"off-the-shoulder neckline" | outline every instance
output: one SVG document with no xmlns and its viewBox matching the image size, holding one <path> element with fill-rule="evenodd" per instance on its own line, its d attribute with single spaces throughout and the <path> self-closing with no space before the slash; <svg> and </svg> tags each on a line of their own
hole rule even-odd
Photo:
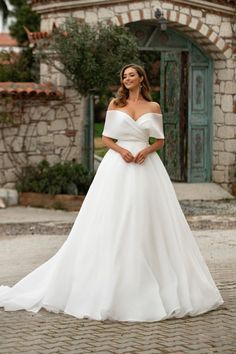
<svg viewBox="0 0 236 354">
<path fill-rule="evenodd" d="M 162 114 L 161 113 L 149 112 L 144 113 L 141 115 L 136 119 L 132 118 L 129 113 L 125 111 L 119 110 L 115 109 L 117 110 L 109 110 L 106 112 L 120 112 L 124 114 L 129 117 L 132 121 L 137 122 L 139 120 L 143 117 L 147 115 L 155 115 L 162 116 Z"/>
</svg>

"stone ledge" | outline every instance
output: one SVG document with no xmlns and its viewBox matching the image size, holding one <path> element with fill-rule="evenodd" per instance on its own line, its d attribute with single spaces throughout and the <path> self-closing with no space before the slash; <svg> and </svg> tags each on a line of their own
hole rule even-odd
<svg viewBox="0 0 236 354">
<path fill-rule="evenodd" d="M 18 192 L 16 190 L 12 189 L 7 189 L 4 188 L 0 189 L 0 200 L 1 198 L 6 206 L 13 206 L 18 204 Z"/>
<path fill-rule="evenodd" d="M 62 195 L 64 194 L 58 195 L 52 195 L 40 193 L 26 192 L 24 193 L 20 193 L 19 198 L 19 204 L 22 206 L 40 207 L 44 208 L 55 209 L 59 209 L 69 211 L 79 211 L 84 200 L 85 196 L 83 195 Z"/>
<path fill-rule="evenodd" d="M 219 185 L 215 183 L 180 183 L 174 182 L 173 185 L 179 201 L 188 200 L 213 200 L 234 199 L 234 197 Z"/>
</svg>

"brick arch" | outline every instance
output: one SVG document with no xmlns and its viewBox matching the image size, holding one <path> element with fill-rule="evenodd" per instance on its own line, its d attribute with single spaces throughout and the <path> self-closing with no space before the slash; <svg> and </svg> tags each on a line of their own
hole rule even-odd
<svg viewBox="0 0 236 354">
<path fill-rule="evenodd" d="M 231 57 L 231 48 L 227 44 L 223 38 L 222 38 L 207 25 L 203 23 L 200 19 L 184 14 L 174 10 L 163 10 L 164 17 L 167 19 L 169 27 L 178 29 L 178 31 L 185 33 L 189 37 L 193 39 L 201 47 L 215 59 L 227 59 Z M 141 9 L 137 10 L 130 10 L 115 16 L 112 21 L 118 25 L 124 25 L 129 23 L 138 21 L 155 19 L 154 10 L 150 9 Z"/>
</svg>

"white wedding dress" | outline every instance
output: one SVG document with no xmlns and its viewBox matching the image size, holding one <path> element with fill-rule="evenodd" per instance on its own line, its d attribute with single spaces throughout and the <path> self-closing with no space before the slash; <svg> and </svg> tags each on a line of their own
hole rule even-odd
<svg viewBox="0 0 236 354">
<path fill-rule="evenodd" d="M 43 308 L 55 312 L 63 312 L 79 318 L 88 318 L 98 320 L 110 319 L 124 321 L 158 321 L 173 317 L 194 316 L 216 308 L 224 302 L 212 278 L 184 216 L 177 199 L 172 184 L 159 156 L 155 152 L 148 155 L 143 164 L 125 163 L 120 154 L 111 149 L 106 154 L 102 161 L 67 240 L 55 255 L 21 280 L 11 288 L 4 286 L 0 286 L 0 306 L 10 311 L 23 309 L 36 312 Z M 150 113 L 144 114 L 136 121 L 122 110 L 111 110 L 107 112 L 103 135 L 116 139 L 118 144 L 135 154 L 148 145 L 148 137 L 163 138 L 162 121 L 162 114 Z"/>
</svg>

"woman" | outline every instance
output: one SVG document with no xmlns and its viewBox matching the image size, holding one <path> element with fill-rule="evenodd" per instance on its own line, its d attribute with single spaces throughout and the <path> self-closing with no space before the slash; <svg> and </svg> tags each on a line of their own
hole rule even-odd
<svg viewBox="0 0 236 354">
<path fill-rule="evenodd" d="M 158 321 L 173 317 L 194 316 L 218 307 L 223 301 L 204 261 L 180 207 L 170 180 L 161 160 L 155 152 L 163 146 L 164 138 L 162 127 L 162 117 L 159 105 L 151 101 L 148 82 L 144 70 L 139 66 L 131 64 L 124 67 L 121 72 L 121 85 L 116 99 L 111 102 L 108 108 L 103 134 L 103 142 L 110 148 L 102 161 L 67 240 L 55 255 L 12 287 L 0 287 L 0 305 L 7 310 L 25 309 L 36 313 L 41 308 L 56 312 L 60 311 L 78 317 L 99 320 L 111 319 L 125 321 Z M 156 142 L 149 146 L 149 136 L 156 138 Z"/>
<path fill-rule="evenodd" d="M 146 74 L 143 69 L 139 66 L 131 64 L 124 67 L 121 72 L 121 86 L 118 92 L 116 99 L 112 100 L 107 109 L 116 111 L 118 107 L 120 112 L 125 113 L 131 118 L 136 121 L 142 118 L 142 116 L 151 113 L 161 115 L 160 106 L 155 102 L 151 102 L 150 90 Z M 133 156 L 131 152 L 114 143 L 112 139 L 105 136 L 106 130 L 104 130 L 102 140 L 105 145 L 121 154 L 122 157 L 126 162 L 143 163 L 148 154 L 156 151 L 163 147 L 164 143 L 164 136 L 162 132 L 160 138 L 153 144 L 140 151 L 136 156 Z M 158 129 L 162 129 L 162 122 L 160 122 L 161 125 Z M 126 110 L 121 110 L 124 106 Z"/>
</svg>

